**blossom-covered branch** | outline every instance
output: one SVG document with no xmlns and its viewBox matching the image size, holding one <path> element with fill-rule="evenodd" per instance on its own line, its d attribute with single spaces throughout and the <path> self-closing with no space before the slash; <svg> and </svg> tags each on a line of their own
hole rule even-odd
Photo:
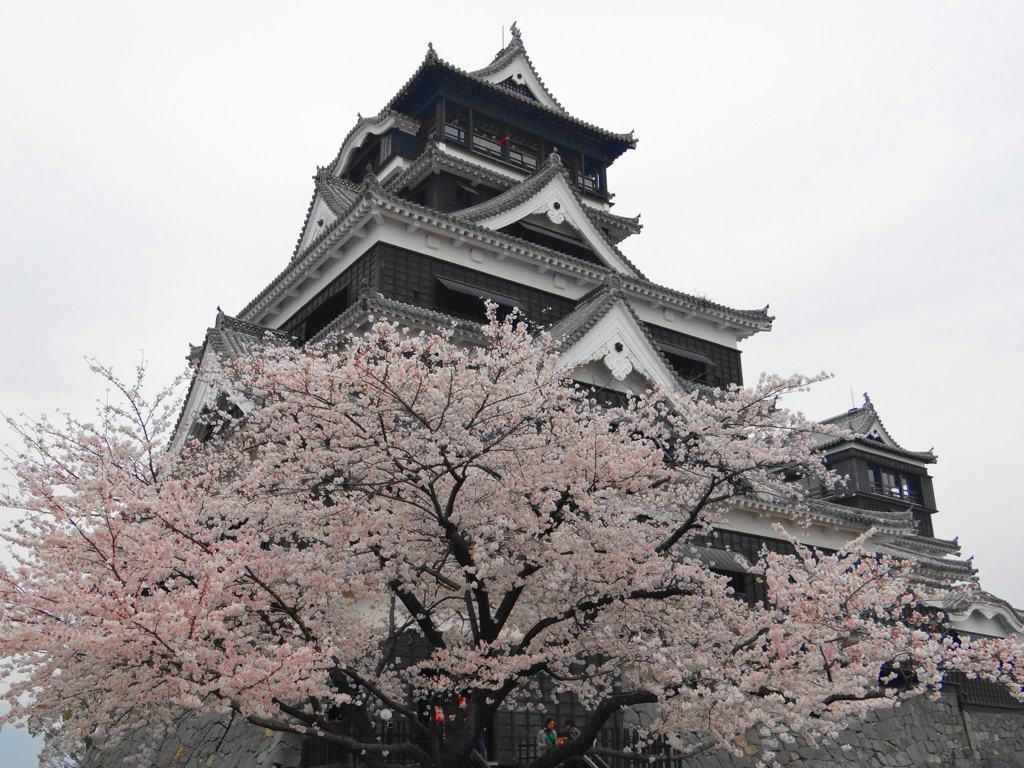
<svg viewBox="0 0 1024 768">
<path fill-rule="evenodd" d="M 8 539 L 21 554 L 0 579 L 0 644 L 5 672 L 26 676 L 7 693 L 13 722 L 26 713 L 37 730 L 61 721 L 61 737 L 105 743 L 144 729 L 155 738 L 185 710 L 231 712 L 261 727 L 319 736 L 378 766 L 399 754 L 428 768 L 461 767 L 500 708 L 530 705 L 543 679 L 558 694 L 573 695 L 594 714 L 577 743 L 539 757 L 535 768 L 544 768 L 592 746 L 602 723 L 627 707 L 646 708 L 645 738 L 662 737 L 682 752 L 710 743 L 734 747 L 736 735 L 756 726 L 777 734 L 831 735 L 847 716 L 892 703 L 897 689 L 880 686 L 895 665 L 912 662 L 917 691 L 934 691 L 951 667 L 1021 686 L 1015 647 L 1010 641 L 957 642 L 943 635 L 925 590 L 913 582 L 910 563 L 862 553 L 862 539 L 831 555 L 796 547 L 793 555 L 764 554 L 751 568 L 766 585 L 768 601 L 753 606 L 732 597 L 725 578 L 709 570 L 688 545 L 740 496 L 799 506 L 804 500 L 794 475 L 834 483 L 813 446 L 816 425 L 779 407 L 778 398 L 809 383 L 805 378 L 765 378 L 754 388 L 651 395 L 614 409 L 598 405 L 569 380 L 550 341 L 512 318 L 487 325 L 484 346 L 462 347 L 447 334 L 412 334 L 383 322 L 363 336 L 296 349 L 278 344 L 243 358 L 208 382 L 225 407 L 209 414 L 213 437 L 172 454 L 165 449 L 172 418 L 145 400 L 139 382 L 115 383 L 125 403 L 103 406 L 98 423 L 16 424 L 25 447 L 10 462 L 19 486 L 5 502 L 29 513 Z M 384 707 L 410 723 L 412 740 L 384 746 L 371 725 L 371 715 Z"/>
</svg>

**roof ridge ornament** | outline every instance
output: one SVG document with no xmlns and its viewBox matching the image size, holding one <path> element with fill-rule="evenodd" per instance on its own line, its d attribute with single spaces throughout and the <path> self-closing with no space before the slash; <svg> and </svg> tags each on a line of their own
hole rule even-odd
<svg viewBox="0 0 1024 768">
<path fill-rule="evenodd" d="M 370 199 L 369 194 L 371 191 L 382 192 L 382 188 L 379 179 L 373 170 L 373 167 L 371 163 L 367 163 L 366 167 L 366 171 L 363 182 L 365 187 L 364 198 L 366 199 Z"/>
<path fill-rule="evenodd" d="M 518 27 L 516 21 L 513 21 L 510 27 L 510 34 L 513 40 L 521 39 L 521 32 Z"/>
</svg>

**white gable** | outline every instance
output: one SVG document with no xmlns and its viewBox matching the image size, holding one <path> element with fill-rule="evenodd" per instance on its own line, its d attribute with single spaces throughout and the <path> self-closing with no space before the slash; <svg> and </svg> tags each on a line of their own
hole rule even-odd
<svg viewBox="0 0 1024 768">
<path fill-rule="evenodd" d="M 970 634 L 996 636 L 1019 635 L 1024 629 L 1024 624 L 1009 610 L 1005 607 L 972 603 L 959 610 L 946 610 L 947 616 L 951 624 L 959 631 Z"/>
<path fill-rule="evenodd" d="M 337 217 L 318 192 L 304 231 L 302 235 L 297 253 L 301 253 L 320 233 L 324 232 L 329 225 L 335 221 Z"/>
<path fill-rule="evenodd" d="M 202 356 L 193 374 L 193 379 L 177 425 L 171 438 L 170 450 L 175 453 L 181 449 L 192 435 L 192 430 L 208 408 L 215 408 L 221 394 L 226 395 L 229 401 L 245 413 L 249 412 L 255 404 L 239 391 L 225 391 L 214 386 L 210 381 L 219 377 L 223 370 L 221 361 L 210 343 L 206 343 Z"/>
<path fill-rule="evenodd" d="M 563 175 L 559 173 L 554 175 L 542 188 L 510 209 L 479 219 L 475 223 L 492 230 L 499 230 L 513 223 L 535 215 L 546 217 L 551 224 L 571 226 L 578 231 L 583 240 L 606 266 L 630 277 L 637 277 L 635 270 L 621 257 L 596 228 Z"/>
<path fill-rule="evenodd" d="M 621 298 L 579 339 L 560 355 L 561 360 L 568 368 L 588 374 L 581 378 L 589 383 L 602 384 L 611 380 L 620 383 L 620 387 L 641 395 L 647 389 L 660 388 L 668 392 L 676 391 L 678 385 L 673 372 L 655 348 Z"/>
<path fill-rule="evenodd" d="M 527 61 L 524 52 L 520 53 L 509 60 L 499 69 L 480 75 L 482 79 L 495 84 L 511 79 L 516 85 L 525 86 L 539 103 L 563 113 L 564 110 L 554 99 L 539 80 Z"/>
<path fill-rule="evenodd" d="M 885 429 L 877 417 L 872 422 L 870 429 L 865 431 L 865 437 L 873 441 L 877 441 L 884 446 L 898 450 L 903 450 L 893 440 Z"/>
</svg>

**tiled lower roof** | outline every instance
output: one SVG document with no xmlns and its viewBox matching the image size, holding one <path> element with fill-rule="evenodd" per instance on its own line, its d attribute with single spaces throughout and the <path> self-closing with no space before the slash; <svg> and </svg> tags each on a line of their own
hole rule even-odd
<svg viewBox="0 0 1024 768">
<path fill-rule="evenodd" d="M 510 176 L 499 173 L 441 150 L 432 142 L 411 164 L 400 173 L 390 179 L 383 185 L 384 189 L 394 194 L 412 187 L 422 178 L 440 167 L 446 167 L 462 175 L 480 180 L 503 189 L 510 188 L 521 182 Z"/>
<path fill-rule="evenodd" d="M 540 262 L 555 265 L 594 279 L 602 279 L 614 273 L 610 269 L 502 232 L 494 231 L 466 221 L 457 221 L 450 216 L 384 192 L 375 176 L 370 173 L 359 188 L 360 192 L 347 213 L 325 227 L 305 250 L 294 259 L 239 313 L 241 317 L 248 317 L 260 303 L 276 290 L 285 291 L 290 284 L 288 277 L 302 275 L 322 256 L 315 251 L 317 246 L 337 233 L 354 230 L 370 215 L 373 207 L 378 206 L 417 221 L 427 222 L 445 231 L 448 236 L 472 235 L 491 247 L 529 255 Z M 770 330 L 772 319 L 765 310 L 738 310 L 656 284 L 644 278 L 622 276 L 624 288 L 644 298 L 671 302 L 726 322 L 748 327 L 754 332 Z"/>
<path fill-rule="evenodd" d="M 1016 619 L 1019 624 L 1024 624 L 1024 611 L 1019 610 L 1006 601 L 989 592 L 979 589 L 970 589 L 972 590 L 954 593 L 940 606 L 946 611 L 952 613 L 964 613 L 976 608 L 992 608 L 1006 612 L 1010 616 Z"/>
<path fill-rule="evenodd" d="M 325 201 L 334 213 L 339 216 L 344 215 L 355 200 L 359 193 L 359 186 L 336 176 L 324 169 L 317 177 L 317 188 L 321 193 Z"/>
<path fill-rule="evenodd" d="M 317 197 L 321 196 L 331 210 L 339 217 L 345 213 L 351 206 L 359 192 L 359 187 L 346 180 L 336 177 L 327 168 L 318 168 L 314 178 L 314 191 L 311 199 L 292 255 L 293 259 L 297 256 L 310 220 L 312 216 Z"/>
<path fill-rule="evenodd" d="M 352 332 L 377 320 L 385 319 L 401 323 L 408 323 L 411 327 L 428 330 L 452 329 L 458 337 L 476 343 L 482 343 L 486 340 L 479 324 L 440 312 L 386 298 L 382 294 L 366 292 L 359 295 L 354 303 L 307 342 L 317 343 L 334 334 L 341 336 Z"/>
<path fill-rule="evenodd" d="M 733 502 L 738 507 L 791 519 L 805 519 L 833 526 L 840 526 L 862 532 L 873 528 L 881 533 L 891 535 L 914 535 L 916 530 L 916 522 L 909 510 L 885 511 L 862 510 L 818 500 L 806 500 L 797 509 L 791 504 L 744 497 Z"/>
<path fill-rule="evenodd" d="M 876 423 L 885 436 L 893 445 L 889 445 L 864 438 L 857 438 L 855 441 L 865 445 L 904 455 L 926 463 L 936 463 L 937 457 L 932 450 L 922 452 L 909 450 L 901 447 L 892 437 L 881 420 L 867 394 L 864 393 L 864 406 L 851 409 L 844 413 L 821 420 L 820 423 L 826 424 L 850 431 L 859 435 L 867 435 Z M 850 441 L 845 437 L 833 437 L 828 439 L 824 439 L 818 447 L 823 450 Z"/>
<path fill-rule="evenodd" d="M 880 545 L 878 549 L 883 554 L 899 558 L 914 560 L 917 564 L 914 571 L 916 575 L 936 584 L 951 582 L 973 581 L 977 578 L 975 569 L 968 563 L 962 560 L 947 559 L 926 554 L 908 542 L 906 537 L 901 537 L 897 540 Z"/>
<path fill-rule="evenodd" d="M 221 360 L 235 360 L 256 348 L 271 344 L 286 344 L 290 342 L 286 333 L 270 329 L 229 316 L 223 313 L 219 313 L 213 328 L 208 329 L 206 343 L 212 346 Z"/>
</svg>

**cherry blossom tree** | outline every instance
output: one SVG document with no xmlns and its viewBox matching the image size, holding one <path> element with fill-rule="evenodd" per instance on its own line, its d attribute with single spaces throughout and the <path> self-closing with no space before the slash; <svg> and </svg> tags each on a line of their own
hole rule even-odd
<svg viewBox="0 0 1024 768">
<path fill-rule="evenodd" d="M 97 421 L 13 423 L 24 443 L 10 462 L 18 483 L 5 502 L 28 513 L 8 538 L 18 562 L 0 573 L 0 644 L 6 674 L 24 676 L 6 692 L 12 722 L 24 717 L 38 731 L 59 722 L 62 739 L 105 744 L 141 730 L 157 736 L 185 710 L 226 712 L 262 728 L 319 736 L 375 768 L 397 759 L 431 768 L 462 767 L 499 708 L 535 707 L 541 679 L 591 712 L 579 738 L 538 755 L 533 768 L 547 768 L 594 747 L 600 728 L 625 708 L 645 712 L 642 740 L 663 739 L 682 754 L 714 745 L 735 749 L 738 737 L 755 726 L 778 738 L 830 736 L 850 717 L 912 693 L 935 692 L 945 671 L 954 667 L 1021 689 L 1012 641 L 953 641 L 926 604 L 937 597 L 914 582 L 910 564 L 862 552 L 864 537 L 838 553 L 765 554 L 751 568 L 765 583 L 769 601 L 753 607 L 732 597 L 726 580 L 701 563 L 690 543 L 740 497 L 783 502 L 798 511 L 804 496 L 796 476 L 833 482 L 812 446 L 817 426 L 779 407 L 778 399 L 809 381 L 766 377 L 754 388 L 652 394 L 621 407 L 600 406 L 567 378 L 550 340 L 511 318 L 485 326 L 486 344 L 460 346 L 449 333 L 416 335 L 382 322 L 365 335 L 299 349 L 273 345 L 232 365 L 213 384 L 224 393 L 211 439 L 172 453 L 166 448 L 175 413 L 165 392 L 149 402 L 139 379 L 125 384 L 103 370 L 122 398 L 101 407 Z M 384 744 L 369 723 L 385 709 L 406 723 L 407 740 Z M 912 690 L 882 684 L 911 669 Z"/>
</svg>

